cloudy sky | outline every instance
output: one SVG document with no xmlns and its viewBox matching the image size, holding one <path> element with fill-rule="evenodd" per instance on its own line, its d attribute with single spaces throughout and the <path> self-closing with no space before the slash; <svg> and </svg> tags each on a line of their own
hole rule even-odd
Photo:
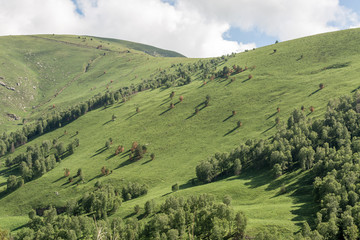
<svg viewBox="0 0 360 240">
<path fill-rule="evenodd" d="M 87 35 L 109 37 L 144 43 L 158 47 L 177 51 L 189 57 L 204 57 L 217 56 L 233 52 L 237 52 L 274 43 L 276 40 L 284 41 L 314 34 L 356 27 L 360 27 L 360 0 L 354 0 L 220 0 L 74 0 L 0 0 L 0 35 L 44 34 L 45 33 Z"/>
</svg>

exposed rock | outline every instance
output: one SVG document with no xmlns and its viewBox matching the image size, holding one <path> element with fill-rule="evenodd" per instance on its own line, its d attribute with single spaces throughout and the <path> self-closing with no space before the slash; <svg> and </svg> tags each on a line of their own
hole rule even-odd
<svg viewBox="0 0 360 240">
<path fill-rule="evenodd" d="M 15 120 L 20 120 L 20 117 L 16 116 L 15 114 L 7 113 L 7 116 L 12 119 Z"/>
<path fill-rule="evenodd" d="M 0 81 L 0 85 L 5 87 L 6 85 L 4 82 Z"/>
</svg>

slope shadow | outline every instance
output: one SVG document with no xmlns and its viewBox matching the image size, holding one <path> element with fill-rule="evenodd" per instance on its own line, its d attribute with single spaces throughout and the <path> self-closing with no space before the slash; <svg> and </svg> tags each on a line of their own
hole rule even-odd
<svg viewBox="0 0 360 240">
<path fill-rule="evenodd" d="M 235 115 L 231 115 L 229 116 L 225 119 L 221 122 L 225 122 L 234 116 Z"/>
<path fill-rule="evenodd" d="M 224 134 L 223 138 L 224 137 L 230 134 L 239 128 L 237 125 L 236 127 L 231 130 L 225 134 Z"/>
<path fill-rule="evenodd" d="M 267 117 L 266 120 L 267 120 L 273 117 L 278 113 L 276 112 L 274 112 L 274 113 Z"/>
<path fill-rule="evenodd" d="M 321 90 L 322 89 L 318 89 L 316 90 L 307 96 L 309 97 L 315 94 Z"/>
</svg>

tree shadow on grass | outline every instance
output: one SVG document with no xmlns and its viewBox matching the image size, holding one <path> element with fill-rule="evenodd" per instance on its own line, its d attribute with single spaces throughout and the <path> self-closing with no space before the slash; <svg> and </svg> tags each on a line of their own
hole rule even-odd
<svg viewBox="0 0 360 240">
<path fill-rule="evenodd" d="M 351 91 L 351 93 L 353 93 L 360 89 L 360 86 L 356 88 Z"/>
<path fill-rule="evenodd" d="M 91 181 L 101 177 L 102 176 L 103 176 L 101 173 L 97 175 L 89 180 L 88 182 L 92 182 Z"/>
<path fill-rule="evenodd" d="M 234 116 L 235 115 L 231 115 L 229 116 L 225 119 L 221 122 L 225 122 Z"/>
<path fill-rule="evenodd" d="M 172 108 L 168 108 L 168 109 L 159 114 L 159 116 L 161 116 L 166 113 L 170 111 L 171 109 Z"/>
<path fill-rule="evenodd" d="M 273 117 L 278 113 L 276 112 L 274 112 L 274 113 L 267 117 L 266 120 L 267 120 Z"/>
<path fill-rule="evenodd" d="M 170 102 L 171 99 L 169 98 L 166 99 L 165 100 L 164 98 L 163 103 L 162 103 L 158 106 L 162 106 Z"/>
<path fill-rule="evenodd" d="M 144 165 L 151 162 L 153 160 L 151 159 L 147 160 L 147 161 L 142 163 L 141 165 Z"/>
<path fill-rule="evenodd" d="M 108 149 L 105 147 L 101 147 L 103 148 L 98 149 L 95 154 L 90 157 L 92 158 L 102 153 Z"/>
<path fill-rule="evenodd" d="M 244 83 L 252 79 L 250 78 L 248 78 L 242 81 L 242 83 Z"/>
<path fill-rule="evenodd" d="M 137 114 L 139 113 L 136 112 L 134 113 L 124 120 L 127 120 L 133 117 Z"/>
<path fill-rule="evenodd" d="M 52 183 L 55 183 L 60 181 L 66 178 L 67 177 L 63 176 L 59 178 L 58 179 L 53 181 Z"/>
<path fill-rule="evenodd" d="M 134 212 L 132 213 L 131 213 L 126 216 L 125 215 L 125 219 L 130 218 L 136 215 L 136 213 Z"/>
<path fill-rule="evenodd" d="M 322 89 L 318 89 L 316 90 L 307 96 L 309 97 L 315 94 L 321 90 Z"/>
<path fill-rule="evenodd" d="M 232 133 L 239 128 L 237 125 L 236 127 L 229 131 L 225 134 L 224 134 L 223 138 L 224 137 Z"/>
<path fill-rule="evenodd" d="M 114 153 L 110 155 L 105 159 L 108 160 L 114 157 L 115 156 L 117 155 Z"/>
<path fill-rule="evenodd" d="M 263 131 L 262 134 L 263 134 L 269 131 L 275 127 L 276 125 L 275 123 L 274 125 Z"/>
<path fill-rule="evenodd" d="M 128 165 L 134 162 L 133 160 L 129 159 L 127 159 L 127 160 L 123 162 L 120 164 L 119 165 L 119 166 L 114 169 L 119 169 L 120 168 Z"/>
<path fill-rule="evenodd" d="M 113 122 L 113 120 L 110 120 L 104 123 L 103 122 L 103 126 L 111 122 Z"/>
<path fill-rule="evenodd" d="M 12 167 L 6 168 L 0 171 L 0 176 L 7 177 L 9 177 L 11 175 L 19 175 L 20 173 L 20 169 L 18 165 L 13 165 Z"/>
<path fill-rule="evenodd" d="M 161 196 L 161 197 L 165 197 L 171 194 L 172 192 L 173 191 L 166 193 Z"/>
</svg>

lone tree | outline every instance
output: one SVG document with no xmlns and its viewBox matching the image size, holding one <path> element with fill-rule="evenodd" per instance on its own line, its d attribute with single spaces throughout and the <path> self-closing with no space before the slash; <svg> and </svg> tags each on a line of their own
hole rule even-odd
<svg viewBox="0 0 360 240">
<path fill-rule="evenodd" d="M 303 106 L 301 106 L 301 110 L 304 111 L 305 109 L 305 107 Z"/>
<path fill-rule="evenodd" d="M 139 113 L 140 112 L 140 108 L 138 106 L 136 109 L 136 113 Z"/>
<path fill-rule="evenodd" d="M 171 102 L 169 108 L 172 109 L 176 106 L 172 103 Z"/>
<path fill-rule="evenodd" d="M 280 107 L 277 107 L 277 113 L 280 113 Z"/>
<path fill-rule="evenodd" d="M 275 119 L 275 123 L 278 124 L 280 123 L 280 118 L 278 117 Z"/>
<path fill-rule="evenodd" d="M 311 113 L 313 113 L 315 109 L 314 108 L 312 105 L 310 108 Z"/>
<path fill-rule="evenodd" d="M 177 182 L 176 184 L 172 185 L 172 191 L 175 192 L 179 190 L 179 186 Z"/>
<path fill-rule="evenodd" d="M 184 98 L 182 95 L 179 97 L 179 101 L 182 102 Z"/>
<path fill-rule="evenodd" d="M 236 115 L 236 111 L 234 109 L 232 112 L 233 117 L 234 116 Z"/>
<path fill-rule="evenodd" d="M 112 121 L 115 121 L 116 117 L 117 118 L 115 114 L 113 114 L 112 117 Z"/>
<path fill-rule="evenodd" d="M 320 83 L 319 86 L 320 90 L 324 88 L 324 84 L 322 83 Z"/>
<path fill-rule="evenodd" d="M 154 160 L 155 158 L 155 154 L 153 153 L 152 152 L 150 156 L 151 160 Z"/>
<path fill-rule="evenodd" d="M 237 127 L 240 128 L 242 126 L 242 122 L 240 121 L 237 122 Z"/>
<path fill-rule="evenodd" d="M 249 73 L 248 78 L 249 80 L 253 78 L 254 77 L 250 74 Z"/>
<path fill-rule="evenodd" d="M 173 90 L 170 94 L 170 97 L 172 100 L 175 95 L 175 92 Z"/>
<path fill-rule="evenodd" d="M 67 168 L 65 168 L 64 171 L 64 176 L 67 177 L 70 175 L 70 170 Z"/>
</svg>

